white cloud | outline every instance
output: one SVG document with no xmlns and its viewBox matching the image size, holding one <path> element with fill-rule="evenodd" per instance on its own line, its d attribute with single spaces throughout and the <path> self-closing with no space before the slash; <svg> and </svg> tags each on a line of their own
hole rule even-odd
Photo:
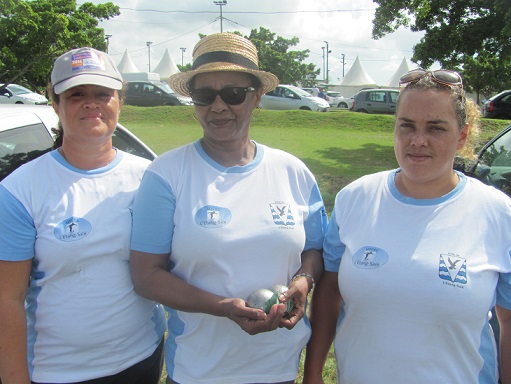
<svg viewBox="0 0 511 384">
<path fill-rule="evenodd" d="M 319 68 L 323 69 L 323 48 L 328 40 L 330 52 L 328 61 L 330 83 L 342 82 L 342 54 L 345 58 L 345 74 L 349 70 L 357 56 L 368 73 L 376 82 L 383 84 L 392 76 L 404 57 L 410 60 L 413 46 L 423 35 L 402 29 L 379 40 L 372 40 L 371 35 L 375 4 L 370 0 L 325 0 L 321 1 L 297 0 L 260 0 L 256 2 L 245 0 L 229 0 L 223 8 L 223 31 L 239 31 L 246 35 L 253 29 L 264 27 L 284 38 L 299 37 L 300 43 L 296 49 L 310 49 L 310 56 L 307 62 L 312 62 Z M 220 7 L 210 0 L 167 1 L 133 0 L 113 0 L 121 9 L 121 16 L 100 23 L 106 34 L 113 35 L 109 40 L 109 52 L 118 64 L 126 48 L 140 71 L 148 70 L 149 56 L 147 42 L 152 41 L 150 52 L 151 69 L 155 68 L 167 48 L 177 64 L 191 62 L 193 48 L 198 39 L 198 33 L 209 34 L 220 31 Z M 105 0 L 91 0 L 95 4 L 107 2 Z M 186 48 L 185 52 L 181 52 L 181 47 Z"/>
</svg>

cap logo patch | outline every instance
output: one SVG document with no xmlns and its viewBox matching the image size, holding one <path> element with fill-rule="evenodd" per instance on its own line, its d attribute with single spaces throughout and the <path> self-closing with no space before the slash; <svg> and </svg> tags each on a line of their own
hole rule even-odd
<svg viewBox="0 0 511 384">
<path fill-rule="evenodd" d="M 87 70 L 105 70 L 105 64 L 100 56 L 96 55 L 93 51 L 86 51 L 84 52 L 79 52 L 72 55 L 71 61 L 72 67 L 72 71 Z"/>
</svg>

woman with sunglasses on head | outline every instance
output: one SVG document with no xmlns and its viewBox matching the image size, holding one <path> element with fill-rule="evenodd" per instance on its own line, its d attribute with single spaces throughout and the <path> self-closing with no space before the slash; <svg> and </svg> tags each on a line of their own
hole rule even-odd
<svg viewBox="0 0 511 384">
<path fill-rule="evenodd" d="M 471 137 L 478 129 L 479 112 L 472 100 L 465 99 L 461 77 L 455 72 L 443 70 L 429 71 L 418 69 L 405 74 L 401 79 L 402 88 L 397 105 L 394 133 L 395 155 L 400 168 L 363 177 L 339 191 L 325 238 L 324 249 L 325 274 L 315 289 L 311 305 L 312 338 L 307 347 L 303 384 L 322 383 L 322 371 L 330 346 L 334 341 L 338 382 L 366 384 L 379 383 L 407 384 L 412 383 L 496 383 L 498 379 L 497 351 L 489 322 L 489 313 L 496 303 L 501 327 L 501 363 L 504 379 L 509 381 L 511 330 L 511 199 L 501 192 L 453 170 L 454 154 L 469 152 Z"/>
<path fill-rule="evenodd" d="M 153 162 L 146 172 L 135 200 L 131 266 L 136 289 L 143 296 L 158 301 L 167 307 L 169 331 L 165 347 L 168 383 L 195 384 L 222 383 L 294 383 L 299 364 L 300 353 L 310 336 L 308 322 L 303 319 L 307 295 L 323 272 L 321 250 L 326 221 L 324 206 L 314 177 L 302 162 L 291 155 L 255 142 L 249 136 L 251 117 L 263 94 L 278 86 L 278 79 L 272 74 L 259 70 L 256 47 L 248 40 L 231 32 L 204 36 L 193 49 L 193 70 L 172 76 L 168 83 L 178 93 L 191 96 L 195 104 L 195 113 L 203 129 L 203 137 L 197 141 L 163 154 Z M 247 299 L 252 292 L 262 288 L 270 289 L 275 285 L 287 285 L 288 289 L 268 311 L 247 306 Z M 286 314 L 286 305 L 291 301 L 295 307 Z"/>
<path fill-rule="evenodd" d="M 49 88 L 53 108 L 59 119 L 58 134 L 55 149 L 20 167 L 2 181 L 0 188 L 0 374 L 2 384 L 76 383 L 89 384 L 158 384 L 163 366 L 163 340 L 165 329 L 165 314 L 162 306 L 135 294 L 129 268 L 129 248 L 132 220 L 131 211 L 136 190 L 150 161 L 113 148 L 112 140 L 121 109 L 123 80 L 110 55 L 92 48 L 84 47 L 68 51 L 55 60 Z"/>
</svg>

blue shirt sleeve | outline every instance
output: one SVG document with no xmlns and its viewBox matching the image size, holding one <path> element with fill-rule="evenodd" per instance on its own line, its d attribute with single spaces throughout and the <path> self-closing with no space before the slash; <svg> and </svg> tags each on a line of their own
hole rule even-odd
<svg viewBox="0 0 511 384">
<path fill-rule="evenodd" d="M 328 222 L 328 219 L 325 210 L 324 204 L 317 184 L 316 183 L 312 191 L 309 203 L 309 214 L 304 224 L 306 239 L 304 250 L 308 250 L 312 249 L 321 250 L 323 245 L 324 236 Z"/>
<path fill-rule="evenodd" d="M 34 257 L 34 250 L 36 235 L 36 231 L 33 219 L 21 202 L 12 195 L 4 186 L 0 185 L 0 259 L 8 261 L 21 261 L 30 259 Z"/>
<path fill-rule="evenodd" d="M 133 225 L 131 243 L 131 249 L 144 252 L 156 254 L 167 254 L 171 252 L 174 226 L 175 200 L 175 195 L 169 184 L 158 175 L 150 171 L 146 171 L 143 177 L 139 188 L 136 194 L 133 207 Z"/>
<path fill-rule="evenodd" d="M 497 299 L 496 303 L 506 309 L 511 310 L 511 273 L 501 273 L 498 280 L 497 287 Z"/>
<path fill-rule="evenodd" d="M 345 250 L 345 245 L 341 241 L 339 235 L 339 228 L 336 220 L 335 207 L 330 220 L 327 229 L 323 246 L 323 256 L 324 260 L 325 270 L 329 272 L 338 272 L 342 256 Z"/>
</svg>

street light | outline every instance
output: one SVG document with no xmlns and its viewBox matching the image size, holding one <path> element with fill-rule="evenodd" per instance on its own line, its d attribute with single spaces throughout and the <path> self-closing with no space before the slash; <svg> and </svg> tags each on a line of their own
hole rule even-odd
<svg viewBox="0 0 511 384">
<path fill-rule="evenodd" d="M 106 51 L 107 55 L 109 52 L 109 40 L 112 36 L 111 34 L 107 34 L 106 36 L 105 34 L 106 44 L 107 44 Z"/>
<path fill-rule="evenodd" d="M 182 47 L 180 48 L 182 52 L 182 67 L 184 65 L 183 62 L 183 55 L 186 50 L 187 49 Z"/>
<path fill-rule="evenodd" d="M 148 48 L 148 72 L 152 71 L 151 70 L 150 55 L 150 47 L 153 42 L 149 41 L 147 41 L 146 44 Z"/>
<path fill-rule="evenodd" d="M 345 58 L 345 54 L 341 54 L 342 58 L 342 75 L 344 79 L 344 74 Z"/>
<path fill-rule="evenodd" d="M 223 18 L 222 7 L 226 5 L 227 5 L 227 0 L 215 0 L 213 1 L 215 5 L 219 5 L 220 7 L 220 16 L 221 28 L 221 32 L 223 32 Z"/>
<path fill-rule="evenodd" d="M 321 47 L 323 51 L 323 68 L 322 66 L 323 77 L 325 80 L 325 47 Z"/>
<path fill-rule="evenodd" d="M 328 47 L 328 43 L 327 41 L 323 41 L 326 43 L 326 84 L 330 83 L 329 82 L 328 77 L 329 79 L 329 69 L 328 56 L 330 52 L 331 54 L 331 49 L 330 51 Z"/>
</svg>

